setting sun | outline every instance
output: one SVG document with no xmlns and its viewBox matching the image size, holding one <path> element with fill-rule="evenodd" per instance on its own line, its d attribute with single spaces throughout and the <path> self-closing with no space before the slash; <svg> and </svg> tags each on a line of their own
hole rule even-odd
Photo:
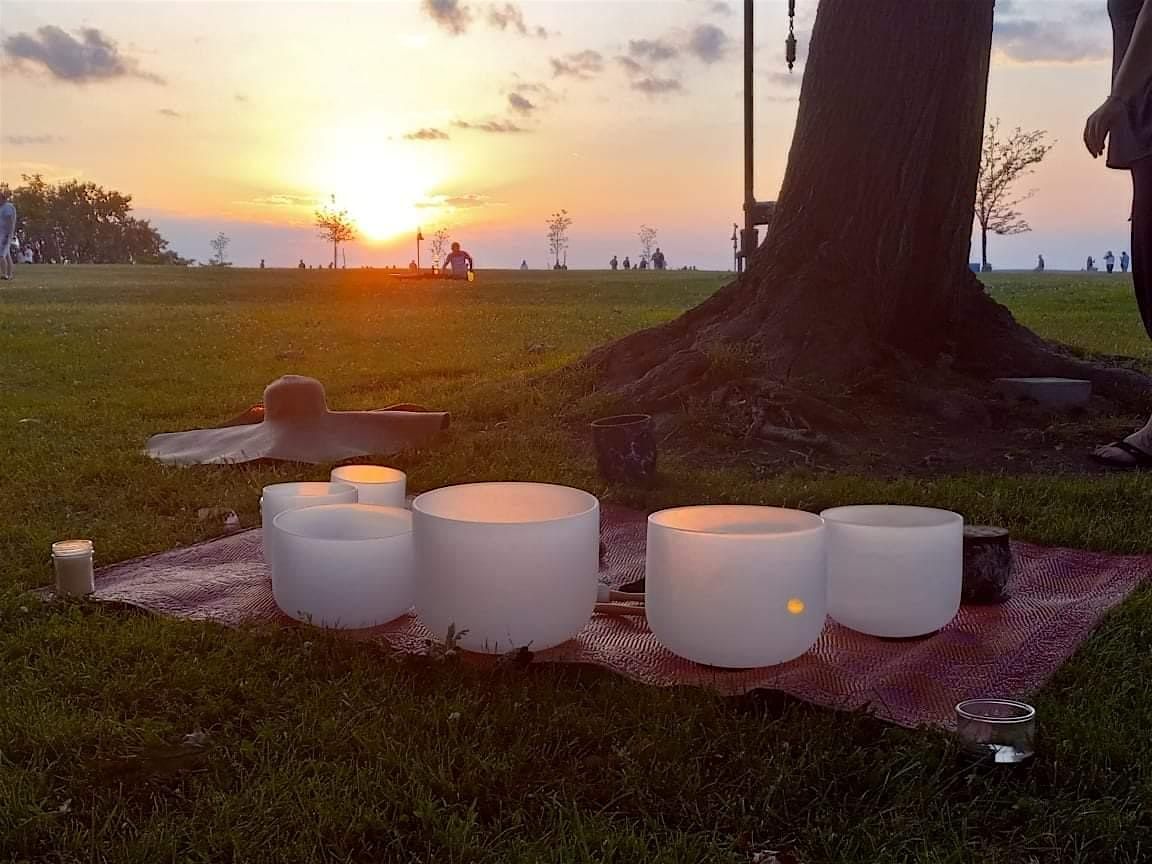
<svg viewBox="0 0 1152 864">
<path fill-rule="evenodd" d="M 325 130 L 313 151 L 313 168 L 308 179 L 322 201 L 334 195 L 336 208 L 347 210 L 364 239 L 370 241 L 388 240 L 415 230 L 418 225 L 436 220 L 441 214 L 434 191 L 447 175 L 446 161 L 421 152 L 405 143 L 392 140 L 377 126 L 365 124 L 361 126 Z"/>
</svg>

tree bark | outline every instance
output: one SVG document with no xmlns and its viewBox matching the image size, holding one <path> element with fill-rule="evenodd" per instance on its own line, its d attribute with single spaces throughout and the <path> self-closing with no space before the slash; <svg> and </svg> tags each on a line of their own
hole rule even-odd
<svg viewBox="0 0 1152 864">
<path fill-rule="evenodd" d="M 651 409 L 672 408 L 696 393 L 713 393 L 735 375 L 777 386 L 840 390 L 881 368 L 896 369 L 909 379 L 947 354 L 967 373 L 982 375 L 1068 374 L 1088 367 L 1053 351 L 989 298 L 968 266 L 991 48 L 994 0 L 821 0 L 813 33 L 790 156 L 771 231 L 744 274 L 679 319 L 599 348 L 586 358 L 606 386 Z M 1140 375 L 1099 371 L 1093 380 L 1125 387 L 1138 386 Z"/>
</svg>

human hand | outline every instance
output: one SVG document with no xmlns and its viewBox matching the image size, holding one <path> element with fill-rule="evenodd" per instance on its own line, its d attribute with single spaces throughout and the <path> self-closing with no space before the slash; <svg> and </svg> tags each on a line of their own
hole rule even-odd
<svg viewBox="0 0 1152 864">
<path fill-rule="evenodd" d="M 1113 127 L 1120 118 L 1123 110 L 1123 104 L 1110 96 L 1087 120 L 1084 132 L 1084 144 L 1094 159 L 1103 154 L 1106 140 Z"/>
</svg>

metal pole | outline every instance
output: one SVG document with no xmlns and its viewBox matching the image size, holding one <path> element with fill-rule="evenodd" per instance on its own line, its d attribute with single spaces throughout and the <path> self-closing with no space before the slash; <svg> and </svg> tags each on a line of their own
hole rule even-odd
<svg viewBox="0 0 1152 864">
<path fill-rule="evenodd" d="M 754 184 L 754 66 L 753 58 L 754 48 L 754 0 L 745 0 L 744 5 L 744 184 L 744 222 L 745 228 L 741 246 L 744 255 L 742 261 L 743 269 L 747 269 L 754 246 L 754 209 L 755 205 Z"/>
</svg>

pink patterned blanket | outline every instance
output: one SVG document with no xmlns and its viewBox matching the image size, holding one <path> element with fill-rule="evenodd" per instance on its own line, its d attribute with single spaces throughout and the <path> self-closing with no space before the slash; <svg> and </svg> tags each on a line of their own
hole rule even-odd
<svg viewBox="0 0 1152 864">
<path fill-rule="evenodd" d="M 591 663 L 652 686 L 693 685 L 732 695 L 767 687 L 833 709 L 866 711 L 907 728 L 927 724 L 950 728 L 955 703 L 967 698 L 1024 696 L 1041 687 L 1091 632 L 1106 612 L 1124 600 L 1152 571 L 1152 556 L 1118 556 L 1016 543 L 1010 602 L 1000 606 L 965 606 L 953 622 L 933 636 L 917 641 L 882 640 L 854 632 L 830 621 L 816 646 L 802 657 L 780 666 L 742 670 L 726 670 L 703 666 L 676 657 L 657 643 L 642 618 L 597 615 L 573 641 L 533 656 L 534 662 Z M 256 529 L 104 568 L 98 573 L 96 599 L 129 603 L 157 613 L 187 619 L 211 620 L 232 626 L 265 620 L 300 627 L 276 608 L 262 557 L 260 531 Z M 601 578 L 618 587 L 644 575 L 645 514 L 609 507 L 603 513 L 602 537 L 606 550 Z M 383 641 L 395 650 L 423 654 L 430 633 L 410 614 L 388 624 L 367 630 L 341 631 L 351 638 Z"/>
</svg>

